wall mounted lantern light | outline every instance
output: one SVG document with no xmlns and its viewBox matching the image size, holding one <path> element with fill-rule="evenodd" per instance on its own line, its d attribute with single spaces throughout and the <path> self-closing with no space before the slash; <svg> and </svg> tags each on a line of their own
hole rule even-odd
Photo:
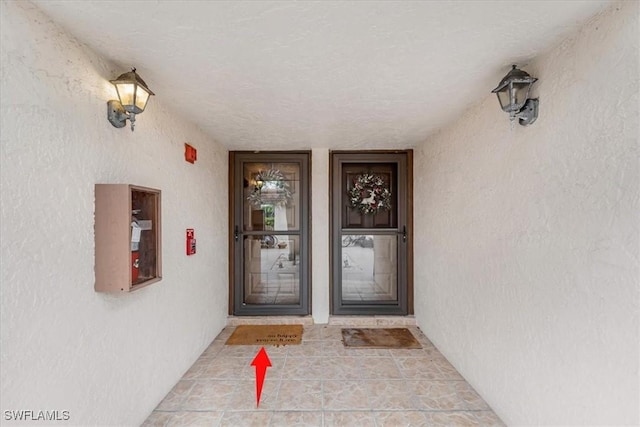
<svg viewBox="0 0 640 427">
<path fill-rule="evenodd" d="M 255 187 L 257 191 L 260 191 L 264 185 L 264 181 L 259 177 L 257 177 Z"/>
<path fill-rule="evenodd" d="M 121 128 L 126 126 L 126 120 L 129 119 L 131 124 L 131 130 L 134 131 L 135 121 L 135 115 L 143 112 L 150 97 L 154 94 L 136 72 L 135 67 L 129 72 L 120 75 L 117 79 L 109 81 L 116 87 L 119 100 L 112 100 L 108 101 L 108 120 L 114 127 Z"/>
<path fill-rule="evenodd" d="M 502 110 L 510 114 L 510 120 L 518 119 L 520 125 L 526 126 L 535 122 L 537 118 L 539 101 L 538 99 L 528 99 L 529 94 L 532 84 L 538 80 L 513 65 L 511 71 L 504 77 L 496 88 L 491 93 L 496 93 Z"/>
</svg>

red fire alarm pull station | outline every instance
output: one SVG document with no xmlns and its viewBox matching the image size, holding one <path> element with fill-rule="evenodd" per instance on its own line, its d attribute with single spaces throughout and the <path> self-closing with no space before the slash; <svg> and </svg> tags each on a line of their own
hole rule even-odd
<svg viewBox="0 0 640 427">
<path fill-rule="evenodd" d="M 194 234 L 194 229 L 186 229 L 186 254 L 188 255 L 192 255 L 196 253 L 196 240 Z"/>
<path fill-rule="evenodd" d="M 197 150 L 192 146 L 187 143 L 185 143 L 185 160 L 188 162 L 194 164 L 197 159 Z"/>
</svg>

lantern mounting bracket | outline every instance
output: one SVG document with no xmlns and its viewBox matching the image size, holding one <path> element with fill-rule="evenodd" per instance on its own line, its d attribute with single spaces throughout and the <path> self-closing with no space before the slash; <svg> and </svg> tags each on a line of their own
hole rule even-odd
<svg viewBox="0 0 640 427">
<path fill-rule="evenodd" d="M 539 98 L 533 99 L 528 99 L 523 107 L 516 115 L 519 121 L 519 125 L 526 126 L 533 124 L 536 120 L 538 116 Z"/>
<path fill-rule="evenodd" d="M 133 132 L 135 119 L 135 114 L 129 115 L 124 108 L 121 103 L 117 100 L 111 100 L 107 102 L 108 110 L 108 120 L 113 126 L 117 128 L 121 128 L 126 126 L 126 120 L 129 119 L 131 120 L 131 127 Z"/>
</svg>

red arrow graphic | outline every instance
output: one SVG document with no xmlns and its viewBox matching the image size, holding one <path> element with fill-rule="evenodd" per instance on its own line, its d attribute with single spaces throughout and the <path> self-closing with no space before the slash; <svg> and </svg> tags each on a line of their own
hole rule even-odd
<svg viewBox="0 0 640 427">
<path fill-rule="evenodd" d="M 266 351 L 263 346 L 259 351 L 254 359 L 251 364 L 251 366 L 255 366 L 256 370 L 256 387 L 257 407 L 259 407 L 260 399 L 267 368 L 272 366 Z"/>
</svg>

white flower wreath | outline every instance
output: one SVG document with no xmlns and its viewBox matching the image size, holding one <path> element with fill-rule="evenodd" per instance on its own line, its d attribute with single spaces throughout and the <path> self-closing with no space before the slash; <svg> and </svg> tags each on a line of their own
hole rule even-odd
<svg viewBox="0 0 640 427">
<path fill-rule="evenodd" d="M 355 180 L 352 187 L 348 192 L 352 209 L 357 209 L 364 214 L 376 214 L 383 210 L 389 210 L 391 207 L 391 193 L 388 187 L 386 186 L 383 178 L 377 175 L 367 173 L 359 175 Z"/>
<path fill-rule="evenodd" d="M 254 205 L 259 207 L 264 204 L 287 205 L 292 198 L 291 189 L 283 173 L 276 169 L 271 169 L 264 171 L 259 171 L 255 178 L 256 182 L 262 182 L 262 187 L 255 186 L 252 192 L 247 196 L 247 200 Z"/>
</svg>

